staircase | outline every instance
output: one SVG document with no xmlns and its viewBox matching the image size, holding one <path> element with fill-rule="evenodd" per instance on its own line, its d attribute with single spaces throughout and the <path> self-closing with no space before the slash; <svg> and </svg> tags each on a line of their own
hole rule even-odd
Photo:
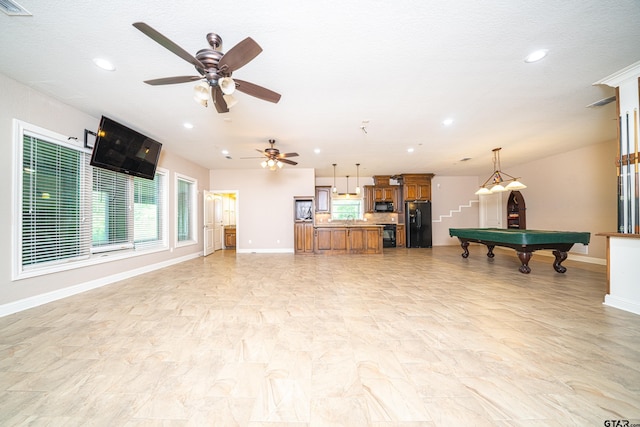
<svg viewBox="0 0 640 427">
<path fill-rule="evenodd" d="M 453 209 L 449 211 L 449 214 L 440 215 L 438 219 L 433 219 L 432 222 L 435 223 L 441 222 L 445 218 L 452 218 L 454 214 L 459 213 L 461 213 L 463 209 L 467 208 L 471 208 L 473 205 L 479 203 L 479 200 L 475 199 L 477 200 L 470 200 L 468 204 L 464 205 L 460 205 L 457 209 Z"/>
</svg>

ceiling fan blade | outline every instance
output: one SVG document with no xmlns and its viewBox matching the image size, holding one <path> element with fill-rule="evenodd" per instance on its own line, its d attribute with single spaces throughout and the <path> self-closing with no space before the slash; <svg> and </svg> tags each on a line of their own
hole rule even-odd
<svg viewBox="0 0 640 427">
<path fill-rule="evenodd" d="M 152 39 L 173 53 L 195 66 L 198 71 L 202 74 L 204 74 L 204 65 L 197 59 L 175 43 L 144 22 L 138 22 L 131 24 Z"/>
<path fill-rule="evenodd" d="M 297 162 L 292 161 L 287 159 L 282 158 L 280 159 L 279 160 L 279 161 L 292 165 L 297 165 Z"/>
<path fill-rule="evenodd" d="M 278 155 L 277 157 L 279 158 L 283 158 L 294 157 L 299 156 L 299 154 L 294 152 L 292 153 L 283 153 Z"/>
<path fill-rule="evenodd" d="M 160 79 L 145 80 L 144 83 L 151 85 L 163 85 L 191 82 L 203 79 L 201 76 L 175 76 L 177 77 L 158 78 Z"/>
<path fill-rule="evenodd" d="M 219 60 L 219 69 L 226 65 L 230 72 L 232 72 L 244 66 L 262 52 L 262 48 L 251 38 L 247 37 L 232 48 Z"/>
<path fill-rule="evenodd" d="M 229 111 L 225 100 L 224 99 L 223 94 L 219 86 L 211 86 L 211 95 L 218 113 L 225 113 Z"/>
<path fill-rule="evenodd" d="M 236 89 L 242 92 L 247 94 L 269 102 L 276 103 L 281 99 L 281 95 L 277 93 L 265 88 L 255 84 L 234 78 L 236 85 Z"/>
<path fill-rule="evenodd" d="M 264 150 L 256 149 L 256 151 L 264 155 L 265 156 L 269 157 L 269 156 L 266 152 L 262 151 Z"/>
</svg>

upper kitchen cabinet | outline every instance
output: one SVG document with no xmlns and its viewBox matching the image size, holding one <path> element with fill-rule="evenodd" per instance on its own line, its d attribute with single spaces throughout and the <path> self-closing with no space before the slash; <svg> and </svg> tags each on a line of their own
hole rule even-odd
<svg viewBox="0 0 640 427">
<path fill-rule="evenodd" d="M 331 186 L 315 186 L 315 209 L 317 213 L 329 213 L 330 211 L 331 190 Z"/>
<path fill-rule="evenodd" d="M 374 208 L 375 204 L 374 199 L 374 186 L 372 185 L 364 185 L 363 187 L 363 191 L 364 209 L 366 213 L 369 213 L 374 212 Z"/>
<path fill-rule="evenodd" d="M 379 202 L 385 201 L 386 202 L 396 202 L 396 193 L 395 193 L 397 186 L 374 186 L 373 190 L 374 192 L 374 201 Z"/>
<path fill-rule="evenodd" d="M 402 174 L 401 176 L 403 188 L 403 197 L 404 201 L 431 201 L 431 180 L 434 175 L 432 174 Z"/>
</svg>

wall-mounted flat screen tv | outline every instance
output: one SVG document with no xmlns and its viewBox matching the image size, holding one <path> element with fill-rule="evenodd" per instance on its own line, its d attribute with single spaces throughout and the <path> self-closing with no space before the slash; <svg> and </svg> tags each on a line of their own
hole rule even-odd
<svg viewBox="0 0 640 427">
<path fill-rule="evenodd" d="M 102 116 L 94 145 L 90 165 L 153 180 L 162 145 L 161 143 L 106 117 Z"/>
</svg>

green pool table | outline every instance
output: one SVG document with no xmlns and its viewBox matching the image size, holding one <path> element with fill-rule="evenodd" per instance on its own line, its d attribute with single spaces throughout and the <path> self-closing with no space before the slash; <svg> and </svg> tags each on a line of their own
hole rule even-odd
<svg viewBox="0 0 640 427">
<path fill-rule="evenodd" d="M 542 230 L 501 229 L 493 228 L 449 228 L 450 236 L 458 238 L 464 251 L 461 257 L 466 258 L 470 255 L 468 249 L 469 242 L 476 242 L 486 245 L 488 249 L 487 257 L 494 258 L 493 249 L 496 245 L 515 249 L 521 264 L 518 271 L 528 274 L 531 270 L 528 264 L 533 252 L 537 250 L 552 250 L 555 257 L 553 268 L 560 273 L 564 273 L 567 269 L 560 264 L 567 258 L 567 253 L 575 243 L 589 244 L 590 238 L 590 232 L 552 231 Z"/>
</svg>

